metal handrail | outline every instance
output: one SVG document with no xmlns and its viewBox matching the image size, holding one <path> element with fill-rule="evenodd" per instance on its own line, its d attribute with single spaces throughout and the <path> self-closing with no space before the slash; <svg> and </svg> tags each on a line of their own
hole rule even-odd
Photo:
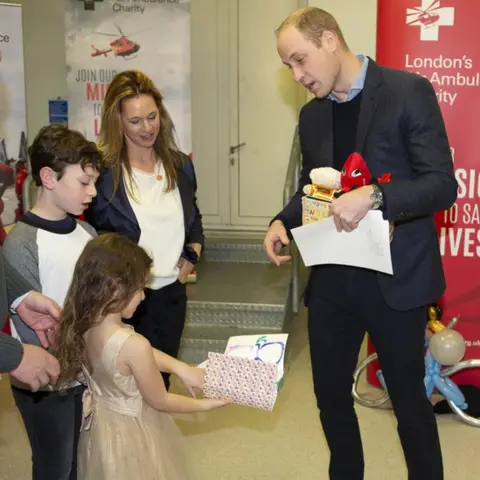
<svg viewBox="0 0 480 480">
<path fill-rule="evenodd" d="M 294 134 L 292 144 L 283 192 L 283 203 L 284 207 L 288 204 L 293 196 L 296 192 L 299 186 L 301 158 L 301 150 L 298 132 L 298 126 L 297 124 Z M 292 308 L 294 313 L 298 313 L 300 294 L 299 278 L 300 274 L 300 268 L 299 253 L 293 240 L 290 244 L 290 254 L 292 258 L 292 275 L 291 279 L 292 285 Z"/>
<path fill-rule="evenodd" d="M 299 174 L 301 157 L 301 152 L 298 131 L 298 126 L 296 126 L 293 137 L 289 160 L 283 192 L 283 204 L 284 208 L 288 204 L 298 188 Z"/>
</svg>

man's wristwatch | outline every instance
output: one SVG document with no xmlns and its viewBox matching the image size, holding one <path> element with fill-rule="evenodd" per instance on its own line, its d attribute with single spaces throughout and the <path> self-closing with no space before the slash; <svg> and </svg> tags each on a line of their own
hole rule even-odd
<svg viewBox="0 0 480 480">
<path fill-rule="evenodd" d="M 378 186 L 379 185 L 373 185 L 373 190 L 371 194 L 371 199 L 373 203 L 373 204 L 371 208 L 372 210 L 376 210 L 380 209 L 383 205 L 383 194 L 381 190 Z"/>
</svg>

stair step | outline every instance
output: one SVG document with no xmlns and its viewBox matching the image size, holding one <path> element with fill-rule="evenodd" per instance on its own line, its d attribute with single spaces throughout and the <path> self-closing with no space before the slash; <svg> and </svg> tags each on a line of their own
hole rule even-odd
<svg viewBox="0 0 480 480">
<path fill-rule="evenodd" d="M 190 365 L 198 365 L 208 359 L 208 352 L 223 353 L 225 350 L 227 343 L 226 341 L 214 340 L 198 340 L 194 342 L 189 340 L 185 341 L 182 341 L 179 352 L 178 357 L 180 360 Z"/>
<path fill-rule="evenodd" d="M 249 328 L 229 327 L 207 326 L 186 325 L 184 331 L 180 348 L 179 357 L 182 361 L 191 364 L 199 364 L 208 358 L 208 352 L 224 353 L 229 337 L 243 335 L 261 335 L 271 333 L 282 333 L 281 327 L 277 328 Z"/>
<path fill-rule="evenodd" d="M 204 256 L 205 259 L 210 262 L 225 262 L 248 263 L 270 263 L 264 251 L 262 243 L 256 240 L 251 242 L 242 241 L 242 243 L 224 242 L 208 242 L 205 247 Z"/>
<path fill-rule="evenodd" d="M 203 260 L 197 265 L 197 283 L 187 285 L 187 292 L 189 303 L 198 301 L 205 302 L 240 303 L 268 305 L 285 305 L 290 281 L 291 269 L 290 265 L 285 265 L 280 268 L 272 264 L 250 263 L 241 263 L 211 262 Z"/>
<path fill-rule="evenodd" d="M 274 329 L 281 328 L 284 322 L 285 312 L 285 305 L 277 305 L 253 303 L 213 302 L 189 301 L 187 305 L 187 314 L 186 325 L 197 326 L 201 325 L 215 327 L 258 328 Z"/>
<path fill-rule="evenodd" d="M 257 334 L 262 335 L 270 333 L 281 333 L 281 327 L 267 328 L 263 327 L 244 328 L 232 326 L 224 327 L 197 325 L 186 325 L 184 329 L 183 340 L 189 341 L 189 342 L 197 340 L 223 341 L 227 342 L 230 337 L 242 335 L 255 335 Z"/>
</svg>

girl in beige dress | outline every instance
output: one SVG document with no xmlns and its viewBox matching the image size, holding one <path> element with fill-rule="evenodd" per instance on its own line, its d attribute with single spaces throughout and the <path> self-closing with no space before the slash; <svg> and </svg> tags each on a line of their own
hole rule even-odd
<svg viewBox="0 0 480 480">
<path fill-rule="evenodd" d="M 223 406 L 230 401 L 191 398 L 167 392 L 160 371 L 178 375 L 194 396 L 193 388 L 203 388 L 204 371 L 187 365 L 153 348 L 143 336 L 136 334 L 132 328 L 122 323 L 122 318 L 130 318 L 144 297 L 143 289 L 147 281 L 152 261 L 143 249 L 128 239 L 117 234 L 106 234 L 90 241 L 78 261 L 65 305 L 61 326 L 57 338 L 57 353 L 61 366 L 60 385 L 66 385 L 82 371 L 87 385 L 83 401 L 84 416 L 80 436 L 78 459 L 78 480 L 187 480 L 193 477 L 184 456 L 181 433 L 168 412 L 189 412 L 204 411 Z"/>
</svg>

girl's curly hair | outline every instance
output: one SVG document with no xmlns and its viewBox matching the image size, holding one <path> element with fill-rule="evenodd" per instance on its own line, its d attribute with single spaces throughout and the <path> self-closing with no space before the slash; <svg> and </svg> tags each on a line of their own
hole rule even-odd
<svg viewBox="0 0 480 480">
<path fill-rule="evenodd" d="M 116 233 L 108 233 L 99 236 L 88 243 L 78 260 L 64 306 L 61 323 L 56 340 L 56 355 L 60 364 L 61 372 L 56 384 L 60 389 L 65 388 L 76 378 L 84 361 L 84 353 L 85 345 L 84 334 L 107 314 L 118 313 L 124 309 L 138 290 L 143 289 L 148 281 L 152 260 L 145 250 L 129 239 Z"/>
</svg>

